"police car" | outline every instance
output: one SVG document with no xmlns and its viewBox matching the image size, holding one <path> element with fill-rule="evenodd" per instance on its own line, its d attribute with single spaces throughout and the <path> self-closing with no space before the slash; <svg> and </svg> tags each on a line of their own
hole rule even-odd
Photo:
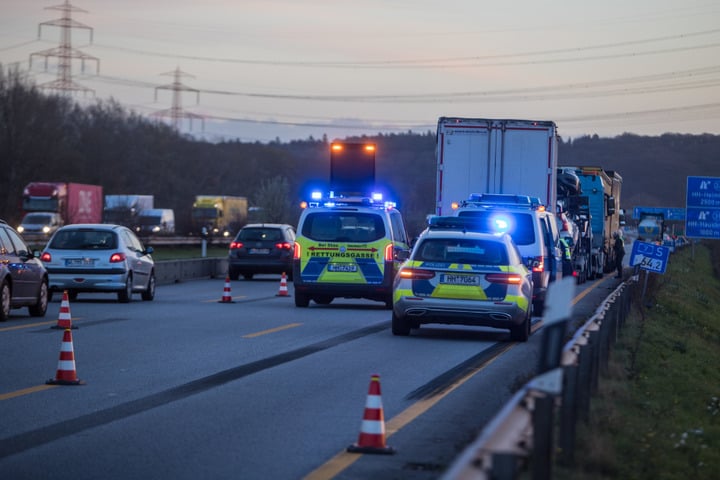
<svg viewBox="0 0 720 480">
<path fill-rule="evenodd" d="M 293 270 L 294 302 L 297 307 L 307 307 L 310 301 L 323 305 L 331 303 L 334 298 L 363 298 L 384 302 L 387 309 L 392 308 L 392 290 L 393 280 L 402 259 L 407 258 L 409 250 L 409 241 L 402 217 L 393 202 L 384 201 L 380 195 L 365 197 L 323 196 L 315 191 L 312 201 L 306 204 L 299 220 L 294 247 Z"/>
<path fill-rule="evenodd" d="M 470 217 L 430 217 L 428 228 L 419 236 L 409 260 L 404 263 L 395 280 L 393 298 L 392 331 L 394 335 L 408 336 L 412 329 L 430 323 L 471 325 L 497 328 L 510 330 L 510 339 L 516 341 L 527 341 L 531 327 L 533 285 L 531 272 L 525 265 L 518 249 L 508 234 L 478 232 L 476 220 Z"/>
<path fill-rule="evenodd" d="M 473 218 L 478 222 L 477 228 L 481 231 L 508 233 L 518 248 L 527 267 L 532 271 L 534 288 L 533 298 L 534 314 L 539 316 L 543 314 L 547 290 L 550 283 L 561 278 L 563 271 L 562 263 L 563 259 L 562 245 L 555 215 L 544 208 L 539 199 L 523 195 L 501 194 L 472 194 L 469 199 L 461 203 L 455 211 L 455 216 Z"/>
</svg>

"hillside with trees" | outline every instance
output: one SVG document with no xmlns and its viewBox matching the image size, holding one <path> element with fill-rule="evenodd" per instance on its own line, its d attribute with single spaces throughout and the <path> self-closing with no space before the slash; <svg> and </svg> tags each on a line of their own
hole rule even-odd
<svg viewBox="0 0 720 480">
<path fill-rule="evenodd" d="M 153 194 L 157 208 L 174 208 L 178 231 L 189 228 L 190 209 L 195 195 L 235 195 L 248 197 L 251 206 L 262 207 L 263 216 L 257 220 L 295 224 L 299 214 L 299 203 L 312 188 L 327 187 L 329 174 L 329 142 L 327 138 L 265 144 L 235 142 L 209 143 L 180 134 L 165 124 L 153 121 L 127 110 L 114 101 L 99 101 L 87 108 L 80 108 L 71 98 L 40 92 L 19 72 L 0 67 L 0 217 L 13 224 L 19 223 L 22 188 L 31 181 L 55 181 L 100 184 L 106 194 Z M 595 165 L 620 172 L 624 180 L 622 207 L 629 209 L 637 205 L 683 207 L 685 200 L 685 179 L 687 175 L 720 176 L 720 136 L 667 134 L 655 138 L 626 134 L 612 138 L 584 137 L 560 141 L 559 158 L 560 165 Z M 370 141 L 377 143 L 377 180 L 391 190 L 405 215 L 412 235 L 422 228 L 426 215 L 434 211 L 435 171 L 435 132 L 409 133 L 343 139 Z"/>
</svg>

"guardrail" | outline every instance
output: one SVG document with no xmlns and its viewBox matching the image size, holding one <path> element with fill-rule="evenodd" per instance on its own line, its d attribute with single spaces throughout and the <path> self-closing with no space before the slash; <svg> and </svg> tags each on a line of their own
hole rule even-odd
<svg viewBox="0 0 720 480">
<path fill-rule="evenodd" d="M 198 258 L 196 259 L 175 260 L 155 261 L 155 269 L 156 283 L 159 285 L 177 283 L 186 280 L 208 277 L 210 278 L 223 277 L 228 273 L 227 258 Z"/>
<path fill-rule="evenodd" d="M 607 369 L 610 350 L 630 310 L 631 300 L 636 293 L 638 282 L 629 281 L 623 283 L 604 300 L 592 316 L 563 347 L 559 372 L 562 377 L 545 381 L 539 376 L 525 384 L 487 425 L 475 441 L 465 449 L 442 477 L 446 480 L 514 480 L 525 470 L 530 469 L 534 480 L 550 479 L 555 460 L 565 465 L 573 465 L 575 450 L 576 426 L 579 420 L 587 422 L 590 414 L 590 398 L 597 390 L 600 373 Z M 559 421 L 555 422 L 555 415 L 559 413 Z"/>
</svg>

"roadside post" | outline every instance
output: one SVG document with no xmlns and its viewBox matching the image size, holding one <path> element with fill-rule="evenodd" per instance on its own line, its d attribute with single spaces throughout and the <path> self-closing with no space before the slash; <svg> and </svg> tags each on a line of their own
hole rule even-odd
<svg viewBox="0 0 720 480">
<path fill-rule="evenodd" d="M 554 412 L 556 398 L 563 392 L 563 369 L 561 365 L 562 350 L 565 342 L 565 336 L 572 311 L 572 299 L 575 293 L 576 283 L 574 277 L 567 277 L 551 284 L 547 292 L 543 331 L 537 375 L 528 385 L 529 389 L 534 391 L 533 428 L 534 456 L 532 462 L 534 480 L 550 480 L 552 476 L 554 444 L 553 432 L 554 426 Z"/>
<path fill-rule="evenodd" d="M 202 237 L 201 246 L 201 257 L 204 258 L 207 256 L 207 243 L 208 231 L 206 227 L 202 227 L 201 233 Z"/>
</svg>

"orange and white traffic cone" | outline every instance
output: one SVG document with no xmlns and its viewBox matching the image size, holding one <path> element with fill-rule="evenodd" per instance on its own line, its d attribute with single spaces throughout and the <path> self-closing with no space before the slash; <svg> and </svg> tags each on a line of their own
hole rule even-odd
<svg viewBox="0 0 720 480">
<path fill-rule="evenodd" d="M 57 329 L 77 329 L 78 327 L 72 325 L 72 320 L 70 310 L 68 294 L 67 290 L 65 290 L 62 297 L 59 314 L 57 324 L 50 328 Z"/>
<path fill-rule="evenodd" d="M 379 376 L 376 374 L 371 376 L 371 380 L 362 423 L 361 429 L 357 443 L 347 447 L 347 451 L 353 453 L 364 453 L 395 454 L 395 449 L 386 445 L 385 438 L 385 431 L 384 416 L 381 397 L 380 381 Z"/>
<path fill-rule="evenodd" d="M 286 297 L 290 297 L 288 290 L 287 281 L 287 277 L 285 272 L 283 272 L 281 278 L 281 280 L 279 290 L 276 296 Z"/>
<path fill-rule="evenodd" d="M 74 352 L 72 339 L 71 328 L 64 329 L 64 332 L 55 379 L 47 380 L 46 384 L 55 385 L 81 385 L 85 383 L 77 378 L 74 356 Z"/>
<path fill-rule="evenodd" d="M 234 303 L 232 299 L 231 292 L 230 280 L 229 276 L 226 276 L 223 294 L 219 303 Z"/>
</svg>

